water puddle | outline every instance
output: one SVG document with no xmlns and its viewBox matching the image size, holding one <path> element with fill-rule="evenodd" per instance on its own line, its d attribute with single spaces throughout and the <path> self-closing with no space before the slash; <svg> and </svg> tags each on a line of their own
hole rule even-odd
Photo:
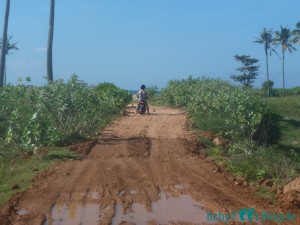
<svg viewBox="0 0 300 225">
<path fill-rule="evenodd" d="M 137 191 L 133 190 L 131 190 L 128 192 L 132 195 L 133 195 L 137 194 Z"/>
<path fill-rule="evenodd" d="M 99 193 L 97 192 L 92 192 L 91 195 L 92 198 L 96 200 L 100 199 Z"/>
<path fill-rule="evenodd" d="M 179 223 L 199 225 L 207 224 L 224 223 L 226 224 L 233 221 L 240 222 L 251 222 L 258 224 L 262 224 L 261 222 L 262 218 L 256 218 L 256 213 L 253 208 L 237 210 L 230 212 L 214 212 L 204 209 L 202 204 L 194 200 L 188 195 L 181 195 L 177 197 L 171 197 L 163 192 L 157 202 L 153 202 L 151 206 L 151 211 L 147 210 L 143 204 L 138 203 L 134 203 L 130 209 L 126 208 L 126 214 L 122 205 L 118 203 L 116 204 L 114 209 L 115 213 L 110 224 L 115 225 L 124 224 L 124 222 L 132 224 L 141 225 L 156 224 L 164 225 L 169 224 Z M 107 205 L 103 209 L 97 204 L 91 203 L 83 205 L 79 205 L 78 203 L 62 204 L 57 203 L 52 207 L 49 215 L 46 215 L 45 221 L 42 225 L 96 225 L 103 224 L 103 220 L 105 220 L 107 225 L 107 219 L 111 219 L 112 208 Z M 29 215 L 29 210 L 25 209 L 17 210 L 17 215 Z"/>
<path fill-rule="evenodd" d="M 206 212 L 201 204 L 192 199 L 189 195 L 181 195 L 177 197 L 171 197 L 167 196 L 167 194 L 162 192 L 160 198 L 157 202 L 152 202 L 152 212 L 147 211 L 144 205 L 135 202 L 132 206 L 132 212 L 127 213 L 123 215 L 123 208 L 121 204 L 116 204 L 115 209 L 115 215 L 112 221 L 111 225 L 118 225 L 123 221 L 134 223 L 140 225 L 147 225 L 151 221 L 156 221 L 161 224 L 168 224 L 171 222 L 183 222 L 187 223 L 200 224 L 207 223 Z"/>
<path fill-rule="evenodd" d="M 140 225 L 148 225 L 149 222 L 156 224 L 184 223 L 198 225 L 212 223 L 216 221 L 209 221 L 207 212 L 201 203 L 197 202 L 188 195 L 180 195 L 175 197 L 169 196 L 166 192 L 161 192 L 159 200 L 151 203 L 151 210 L 147 209 L 144 204 L 137 203 L 133 203 L 130 209 L 124 210 L 123 206 L 119 203 L 114 204 L 114 210 L 109 205 L 104 205 L 100 208 L 101 204 L 91 203 L 82 205 L 77 202 L 65 203 L 57 203 L 53 206 L 48 214 L 47 214 L 43 225 L 98 225 L 111 218 L 111 214 L 115 211 L 110 225 L 118 225 L 125 222 Z M 92 192 L 91 195 L 95 200 L 99 198 L 99 192 Z M 19 215 L 28 213 L 28 210 L 18 210 Z M 129 190 L 128 193 L 132 194 L 136 194 L 137 192 L 133 190 Z M 181 188 L 184 186 L 180 186 L 177 188 Z"/>
<path fill-rule="evenodd" d="M 29 210 L 25 209 L 20 209 L 22 210 L 18 210 L 16 213 L 21 216 L 29 214 Z"/>
<path fill-rule="evenodd" d="M 184 188 L 185 187 L 181 184 L 176 184 L 175 183 L 174 188 L 178 190 L 183 190 Z"/>
<path fill-rule="evenodd" d="M 80 225 L 84 224 L 89 225 L 98 225 L 100 217 L 99 213 L 99 206 L 96 204 L 87 204 L 83 206 L 79 206 L 78 204 L 68 204 L 70 205 L 62 204 L 56 204 L 52 207 L 51 212 L 51 214 L 47 216 L 47 218 L 43 225 Z"/>
<path fill-rule="evenodd" d="M 117 194 L 120 196 L 125 196 L 126 192 L 125 190 L 122 191 Z"/>
</svg>

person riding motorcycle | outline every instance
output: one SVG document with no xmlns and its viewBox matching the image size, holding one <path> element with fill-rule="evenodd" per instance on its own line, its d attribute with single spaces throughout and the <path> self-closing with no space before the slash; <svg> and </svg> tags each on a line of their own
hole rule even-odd
<svg viewBox="0 0 300 225">
<path fill-rule="evenodd" d="M 148 96 L 144 83 L 142 86 L 141 84 L 141 89 L 138 91 L 136 95 L 138 99 L 138 106 L 137 104 L 135 115 L 137 114 L 138 110 L 139 104 L 141 101 L 144 102 L 144 103 L 146 107 L 146 111 L 147 109 L 148 114 L 150 114 L 149 111 L 149 107 L 147 102 Z"/>
</svg>

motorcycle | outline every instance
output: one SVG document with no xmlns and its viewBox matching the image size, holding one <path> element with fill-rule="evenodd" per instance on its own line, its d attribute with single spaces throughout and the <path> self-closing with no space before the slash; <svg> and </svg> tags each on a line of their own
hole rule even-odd
<svg viewBox="0 0 300 225">
<path fill-rule="evenodd" d="M 138 109 L 138 113 L 142 115 L 146 112 L 146 104 L 142 101 L 141 100 L 138 104 L 138 108 L 136 109 Z"/>
</svg>

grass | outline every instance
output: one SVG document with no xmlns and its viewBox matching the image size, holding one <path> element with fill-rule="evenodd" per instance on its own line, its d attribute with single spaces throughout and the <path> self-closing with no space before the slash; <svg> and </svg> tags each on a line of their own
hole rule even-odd
<svg viewBox="0 0 300 225">
<path fill-rule="evenodd" d="M 257 195 L 269 201 L 270 203 L 275 204 L 277 201 L 276 196 L 274 192 L 270 191 L 270 189 L 266 187 L 264 187 L 260 188 L 257 192 Z"/>
<path fill-rule="evenodd" d="M 292 119 L 300 121 L 300 95 L 294 95 L 296 96 L 277 97 L 266 98 L 265 100 L 271 104 L 276 110 L 279 113 L 287 119 Z"/>
<path fill-rule="evenodd" d="M 42 172 L 59 160 L 69 160 L 76 159 L 80 156 L 77 153 L 71 152 L 64 148 L 50 148 L 47 154 L 34 156 L 25 158 L 20 156 L 10 161 L 6 160 L 1 160 L 0 163 L 0 207 L 2 207 L 7 200 L 14 194 L 18 192 L 21 192 L 32 186 L 32 180 L 37 174 Z"/>
<path fill-rule="evenodd" d="M 292 150 L 300 154 L 300 120 L 288 119 L 284 119 L 281 124 L 281 125 L 283 129 L 283 134 L 282 139 L 279 144 L 278 147 L 279 148 L 283 151 L 288 151 Z"/>
<path fill-rule="evenodd" d="M 284 119 L 281 123 L 283 133 L 282 138 L 278 146 L 278 149 L 284 152 L 288 153 L 295 152 L 300 155 L 300 96 L 288 96 L 284 97 L 277 97 L 267 98 L 266 101 L 270 103 L 278 113 L 282 115 Z M 300 158 L 299 161 L 300 164 Z"/>
</svg>

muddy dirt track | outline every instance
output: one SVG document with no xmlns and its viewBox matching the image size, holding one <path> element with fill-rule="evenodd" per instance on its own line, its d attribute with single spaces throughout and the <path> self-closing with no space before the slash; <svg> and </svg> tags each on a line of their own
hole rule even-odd
<svg viewBox="0 0 300 225">
<path fill-rule="evenodd" d="M 150 115 L 133 115 L 134 109 L 128 109 L 127 115 L 103 131 L 96 145 L 84 159 L 62 162 L 35 179 L 34 186 L 27 191 L 16 196 L 2 210 L 1 225 L 92 225 L 100 224 L 123 225 L 129 224 L 146 225 L 169 224 L 242 224 L 242 218 L 250 224 L 246 213 L 243 217 L 240 213 L 243 208 L 250 210 L 254 208 L 256 214 L 253 214 L 253 224 L 274 224 L 275 218 L 269 214 L 285 214 L 289 212 L 270 205 L 263 200 L 255 196 L 249 187 L 244 187 L 234 184 L 230 175 L 224 172 L 213 172 L 215 165 L 207 160 L 201 154 L 202 144 L 195 144 L 193 132 L 186 130 L 186 114 L 180 110 L 152 107 Z M 299 224 L 299 214 L 297 217 L 298 222 L 291 223 L 283 222 L 280 224 Z"/>
</svg>

